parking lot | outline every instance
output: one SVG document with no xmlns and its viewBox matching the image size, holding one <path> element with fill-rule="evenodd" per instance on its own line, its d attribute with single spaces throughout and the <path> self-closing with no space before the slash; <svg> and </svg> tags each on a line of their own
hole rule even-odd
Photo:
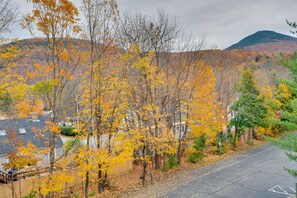
<svg viewBox="0 0 297 198">
<path fill-rule="evenodd" d="M 237 154 L 231 157 L 219 161 L 210 165 L 194 170 L 183 172 L 157 184 L 138 191 L 131 197 L 146 197 L 179 198 L 264 198 L 281 198 L 294 197 L 295 193 L 295 184 L 297 180 L 286 172 L 283 167 L 285 166 L 293 169 L 297 169 L 296 163 L 288 159 L 284 151 L 277 148 L 270 144 L 267 144 L 262 146 L 253 148 L 246 152 Z"/>
<path fill-rule="evenodd" d="M 164 195 L 160 195 L 160 197 L 180 197 L 223 198 L 238 198 L 242 197 L 247 198 L 263 198 L 286 197 L 295 194 L 295 184 L 296 180 L 284 170 L 284 166 L 291 168 L 297 168 L 296 163 L 289 161 L 284 151 L 277 148 L 269 144 L 252 150 L 245 154 L 236 156 L 213 165 L 205 167 L 204 174 L 199 174 L 199 170 L 194 171 L 193 174 L 197 174 L 188 182 L 180 185 L 168 190 Z"/>
</svg>

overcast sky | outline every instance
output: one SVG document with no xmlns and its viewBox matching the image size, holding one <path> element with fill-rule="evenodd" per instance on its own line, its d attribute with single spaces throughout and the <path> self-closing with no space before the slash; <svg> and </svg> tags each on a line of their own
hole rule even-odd
<svg viewBox="0 0 297 198">
<path fill-rule="evenodd" d="M 285 22 L 286 19 L 297 22 L 297 0 L 118 0 L 118 6 L 121 13 L 138 11 L 147 14 L 155 14 L 157 9 L 162 9 L 171 16 L 176 17 L 179 23 L 188 31 L 198 38 L 205 38 L 208 42 L 210 46 L 215 46 L 218 48 L 225 48 L 237 42 L 246 36 L 261 30 L 271 30 L 290 35 L 290 28 Z M 8 35 L 10 38 L 15 37 L 21 39 L 26 38 L 30 38 L 30 34 L 26 30 L 22 30 L 18 25 L 14 25 L 12 32 Z M 26 0 L 14 0 L 15 4 L 19 6 L 20 11 L 19 18 L 30 11 L 30 6 Z M 71 0 L 79 7 L 79 0 Z"/>
</svg>

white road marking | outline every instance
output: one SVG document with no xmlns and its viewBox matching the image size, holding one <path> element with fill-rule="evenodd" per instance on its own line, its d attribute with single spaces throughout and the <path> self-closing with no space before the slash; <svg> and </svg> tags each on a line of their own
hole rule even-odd
<svg viewBox="0 0 297 198">
<path fill-rule="evenodd" d="M 291 194 L 286 191 L 288 189 L 289 189 L 295 193 L 296 193 L 295 189 L 292 187 L 285 186 L 279 185 L 275 185 L 275 186 L 267 190 L 270 192 L 281 194 L 288 195 L 294 195 L 296 194 Z M 283 188 L 287 188 L 286 190 Z"/>
</svg>

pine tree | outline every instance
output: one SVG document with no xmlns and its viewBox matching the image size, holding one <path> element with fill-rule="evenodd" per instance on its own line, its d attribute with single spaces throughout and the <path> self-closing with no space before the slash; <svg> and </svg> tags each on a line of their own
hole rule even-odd
<svg viewBox="0 0 297 198">
<path fill-rule="evenodd" d="M 267 138 L 269 140 L 275 145 L 280 148 L 286 151 L 286 154 L 290 160 L 297 162 L 297 137 L 295 134 L 291 134 L 289 135 L 285 135 L 287 136 L 283 139 Z M 297 177 L 297 170 L 289 169 L 291 168 L 284 167 L 285 170 L 289 172 L 288 173 L 295 177 Z"/>
<path fill-rule="evenodd" d="M 283 81 L 279 86 L 277 92 L 277 98 L 276 98 L 279 103 L 280 113 L 280 121 L 277 123 L 284 127 L 288 130 L 297 130 L 297 51 L 294 54 L 287 58 L 282 55 L 280 58 L 280 63 L 289 69 L 291 73 L 293 80 L 291 81 Z M 294 134 L 289 134 L 284 139 L 266 138 L 275 144 L 278 147 L 286 151 L 286 154 L 290 160 L 297 162 L 297 136 Z M 285 170 L 290 174 L 295 177 L 297 177 L 297 170 L 295 170 L 285 167 Z M 288 25 L 295 29 L 296 27 L 296 23 L 287 21 Z M 292 31 L 292 33 L 296 33 L 296 31 Z"/>
<path fill-rule="evenodd" d="M 280 57 L 280 63 L 282 64 L 290 70 L 293 80 L 290 81 L 286 80 L 282 81 L 278 88 L 277 95 L 277 100 L 279 101 L 280 107 L 280 119 L 278 122 L 279 125 L 283 126 L 285 130 L 296 130 L 297 128 L 297 53 L 294 53 L 294 54 L 287 58 L 283 56 Z"/>
<path fill-rule="evenodd" d="M 265 126 L 266 123 L 265 120 L 267 112 L 267 109 L 264 104 L 264 100 L 258 96 L 260 93 L 253 79 L 253 73 L 249 70 L 247 70 L 243 73 L 240 84 L 238 86 L 238 90 L 241 94 L 240 98 L 237 100 L 231 108 L 235 113 L 235 117 L 231 120 L 230 125 L 235 126 L 235 130 L 234 143 L 236 142 L 236 138 L 240 138 L 240 136 L 244 131 L 245 129 L 249 129 L 248 135 L 250 140 L 252 131 L 254 135 L 254 131 L 255 127 L 260 126 Z"/>
</svg>

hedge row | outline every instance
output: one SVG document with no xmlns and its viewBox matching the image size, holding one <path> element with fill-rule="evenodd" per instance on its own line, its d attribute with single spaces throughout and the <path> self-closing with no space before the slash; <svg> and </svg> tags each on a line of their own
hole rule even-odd
<svg viewBox="0 0 297 198">
<path fill-rule="evenodd" d="M 70 127 L 62 126 L 60 127 L 61 133 L 62 135 L 71 136 L 76 136 L 76 134 L 78 133 L 74 132 L 75 127 Z"/>
</svg>

